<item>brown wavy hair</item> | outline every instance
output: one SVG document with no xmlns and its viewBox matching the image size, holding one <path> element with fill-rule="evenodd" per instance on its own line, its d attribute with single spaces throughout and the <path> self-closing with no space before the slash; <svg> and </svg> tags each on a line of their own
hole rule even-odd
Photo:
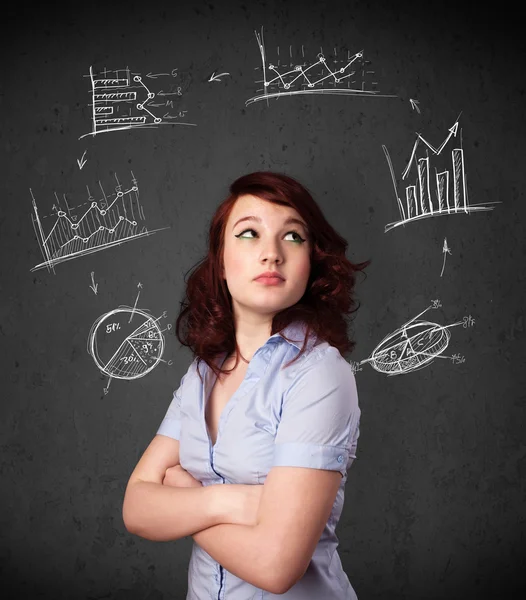
<svg viewBox="0 0 526 600">
<path fill-rule="evenodd" d="M 348 243 L 327 221 L 318 205 L 306 188 L 293 178 L 284 174 L 272 172 L 255 172 L 240 177 L 231 184 L 229 196 L 219 205 L 212 218 L 207 238 L 208 252 L 185 276 L 191 271 L 186 287 L 186 295 L 183 301 L 175 325 L 176 336 L 183 346 L 190 347 L 199 364 L 203 359 L 215 374 L 231 372 L 218 368 L 213 361 L 219 354 L 236 352 L 236 366 L 239 359 L 239 350 L 236 340 L 231 295 L 221 274 L 223 263 L 224 237 L 227 220 L 236 201 L 242 195 L 249 194 L 273 203 L 294 208 L 306 222 L 311 243 L 311 270 L 305 293 L 297 303 L 278 312 L 273 318 L 271 335 L 280 331 L 296 320 L 304 321 L 306 325 L 304 344 L 299 354 L 290 364 L 302 355 L 311 331 L 344 354 L 354 350 L 355 342 L 348 337 L 346 317 L 352 319 L 360 304 L 355 302 L 354 293 L 357 272 L 365 269 L 371 262 L 353 263 L 345 257 Z"/>
</svg>

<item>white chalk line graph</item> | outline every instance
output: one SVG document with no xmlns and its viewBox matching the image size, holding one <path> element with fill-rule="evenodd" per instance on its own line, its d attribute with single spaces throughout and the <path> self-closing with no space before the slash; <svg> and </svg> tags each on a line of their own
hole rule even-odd
<svg viewBox="0 0 526 600">
<path fill-rule="evenodd" d="M 92 131 L 81 135 L 79 139 L 88 136 L 94 136 L 98 134 L 140 128 L 155 128 L 161 125 L 177 125 L 196 126 L 196 124 L 180 120 L 186 117 L 187 110 L 179 110 L 175 115 L 163 110 L 156 112 L 160 107 L 173 108 L 173 100 L 164 100 L 159 103 L 158 99 L 167 96 L 182 96 L 182 86 L 170 86 L 171 91 L 160 91 L 155 93 L 145 84 L 144 79 L 140 73 L 131 73 L 128 67 L 124 69 L 104 70 L 99 73 L 95 74 L 91 65 L 88 72 L 91 83 L 91 111 Z M 148 77 L 156 79 L 159 75 L 165 76 L 171 74 L 163 73 L 156 75 L 147 74 Z M 173 69 L 172 76 L 177 76 L 177 69 Z M 120 112 L 127 109 L 129 113 Z"/>
<path fill-rule="evenodd" d="M 459 129 L 459 119 L 448 130 L 448 134 L 438 148 L 434 146 L 418 133 L 411 152 L 410 158 L 401 175 L 402 180 L 406 180 L 414 164 L 417 172 L 415 184 L 405 187 L 405 205 L 399 195 L 397 182 L 392 162 L 386 146 L 382 146 L 389 168 L 397 204 L 400 214 L 400 219 L 385 226 L 385 233 L 397 227 L 411 222 L 434 217 L 458 214 L 467 214 L 486 211 L 491 211 L 495 208 L 489 205 L 501 203 L 498 201 L 473 204 L 469 200 L 464 152 L 461 142 L 451 150 L 451 171 L 447 169 L 440 172 L 435 168 L 435 176 L 433 183 L 430 175 L 430 154 L 436 156 L 440 155 L 451 142 L 451 146 L 456 139 Z M 425 145 L 426 153 L 425 157 L 418 157 L 417 151 L 421 145 Z"/>
<path fill-rule="evenodd" d="M 72 209 L 69 205 L 65 193 L 63 197 L 64 208 L 55 192 L 55 213 L 40 217 L 36 200 L 31 187 L 30 191 L 34 215 L 31 215 L 35 233 L 44 260 L 29 270 L 33 271 L 44 268 L 55 272 L 55 266 L 63 262 L 147 236 L 169 227 L 148 230 L 145 224 L 146 220 L 143 207 L 139 199 L 139 189 L 137 180 L 131 171 L 131 187 L 124 189 L 115 175 L 117 183 L 112 194 L 106 194 L 100 181 L 98 182 L 102 196 L 95 200 L 87 186 L 88 200 Z M 46 218 L 55 221 L 47 234 L 44 230 L 43 222 Z M 84 213 L 79 217 L 71 212 L 79 208 Z"/>
<path fill-rule="evenodd" d="M 271 63 L 268 59 L 263 36 L 263 27 L 260 33 L 254 31 L 261 58 L 262 67 L 255 67 L 262 70 L 263 79 L 255 82 L 263 85 L 262 92 L 245 101 L 246 106 L 259 101 L 286 96 L 293 96 L 309 94 L 350 95 L 376 97 L 398 97 L 391 94 L 381 94 L 376 88 L 378 81 L 365 82 L 375 73 L 368 68 L 370 62 L 365 59 L 363 49 L 352 55 L 348 52 L 341 58 L 337 58 L 337 51 L 335 47 L 333 59 L 328 58 L 321 47 L 316 59 L 309 62 L 305 60 L 305 50 L 302 45 L 301 56 L 293 57 L 292 46 L 289 46 L 289 58 L 284 58 L 283 64 L 279 55 L 279 47 L 277 47 L 277 60 Z M 368 84 L 370 89 L 365 89 Z"/>
<path fill-rule="evenodd" d="M 451 336 L 449 329 L 461 325 L 464 329 L 474 326 L 475 320 L 470 314 L 459 321 L 446 326 L 419 318 L 429 310 L 443 307 L 440 300 L 433 300 L 430 306 L 396 330 L 385 337 L 376 347 L 368 358 L 361 361 L 351 363 L 354 371 L 360 371 L 363 364 L 368 364 L 377 371 L 390 376 L 406 374 L 419 370 L 429 365 L 436 359 L 443 359 L 450 360 L 455 364 L 465 363 L 465 358 L 459 354 L 448 356 L 442 355 L 449 343 Z"/>
</svg>

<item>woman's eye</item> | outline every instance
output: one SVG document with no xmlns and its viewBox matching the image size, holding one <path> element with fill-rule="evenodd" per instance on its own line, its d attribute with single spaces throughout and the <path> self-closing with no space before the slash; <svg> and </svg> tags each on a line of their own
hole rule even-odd
<svg viewBox="0 0 526 600">
<path fill-rule="evenodd" d="M 294 231 L 290 231 L 285 235 L 289 235 L 291 234 L 296 236 L 296 238 L 291 241 L 302 243 L 306 240 L 302 238 L 298 232 Z M 239 238 L 245 237 L 244 233 L 251 232 L 257 235 L 257 233 L 255 230 L 251 229 L 248 229 L 235 236 Z M 249 237 L 245 239 L 252 239 Z"/>
<path fill-rule="evenodd" d="M 291 234 L 297 236 L 295 237 L 297 238 L 292 241 L 303 243 L 305 240 L 301 237 L 299 233 L 295 231 L 292 231 L 287 233 L 287 235 Z"/>
<path fill-rule="evenodd" d="M 255 231 L 250 229 L 249 229 L 247 230 L 246 230 L 242 232 L 241 233 L 236 235 L 236 237 L 241 238 L 239 237 L 244 237 L 244 234 L 248 232 L 251 232 L 255 233 Z"/>
</svg>

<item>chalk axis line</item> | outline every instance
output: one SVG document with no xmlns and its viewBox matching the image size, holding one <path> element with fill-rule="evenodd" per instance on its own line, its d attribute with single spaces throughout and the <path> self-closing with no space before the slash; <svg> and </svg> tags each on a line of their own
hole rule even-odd
<svg viewBox="0 0 526 600">
<path fill-rule="evenodd" d="M 436 156 L 440 155 L 449 143 L 453 144 L 459 129 L 459 119 L 448 130 L 448 134 L 440 146 L 436 148 L 418 133 L 407 165 L 401 175 L 402 181 L 406 179 L 414 164 L 417 170 L 415 184 L 405 187 L 405 206 L 398 194 L 397 183 L 389 152 L 384 144 L 382 146 L 389 168 L 401 219 L 386 225 L 384 232 L 413 221 L 439 216 L 487 211 L 491 211 L 494 207 L 488 205 L 500 203 L 500 201 L 489 202 L 477 204 L 471 204 L 468 197 L 467 178 L 464 160 L 464 151 L 461 144 L 451 150 L 451 175 L 449 170 L 439 172 L 435 167 L 434 195 L 431 191 L 430 164 L 429 152 Z M 417 158 L 417 150 L 422 143 L 426 148 L 426 156 Z M 452 186 L 452 194 L 449 193 Z"/>
<path fill-rule="evenodd" d="M 132 186 L 124 191 L 115 174 L 117 182 L 114 193 L 106 195 L 99 180 L 102 198 L 95 200 L 88 187 L 88 201 L 74 208 L 82 208 L 89 205 L 80 218 L 72 214 L 65 195 L 63 194 L 64 210 L 56 193 L 56 212 L 43 218 L 54 217 L 55 221 L 47 235 L 44 231 L 33 192 L 30 187 L 34 215 L 31 215 L 36 237 L 43 255 L 44 261 L 31 268 L 30 271 L 46 268 L 55 272 L 54 267 L 60 263 L 146 236 L 151 235 L 168 227 L 148 230 L 144 224 L 140 229 L 139 221 L 145 222 L 144 210 L 139 200 L 138 183 L 132 172 Z"/>
<path fill-rule="evenodd" d="M 265 48 L 263 36 L 263 27 L 260 34 L 254 31 L 260 52 L 263 79 L 255 82 L 263 85 L 262 92 L 245 101 L 246 106 L 255 102 L 285 96 L 293 96 L 305 94 L 336 95 L 352 95 L 366 97 L 397 97 L 396 95 L 382 94 L 376 89 L 366 89 L 366 78 L 375 72 L 366 69 L 370 61 L 365 60 L 363 50 L 351 56 L 348 52 L 345 58 L 336 59 L 336 48 L 333 59 L 328 59 L 322 49 L 310 64 L 306 61 L 303 45 L 301 53 L 301 62 L 294 62 L 292 55 L 292 46 L 288 47 L 290 61 L 287 65 L 288 58 L 283 64 L 279 56 L 279 46 L 277 50 L 278 59 L 275 63 L 269 62 Z M 375 88 L 378 82 L 370 81 L 370 87 Z"/>
</svg>

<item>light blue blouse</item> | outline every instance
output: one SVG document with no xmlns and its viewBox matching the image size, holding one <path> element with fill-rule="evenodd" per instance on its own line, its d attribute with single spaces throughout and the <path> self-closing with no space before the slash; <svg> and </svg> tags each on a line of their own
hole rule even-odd
<svg viewBox="0 0 526 600">
<path fill-rule="evenodd" d="M 199 367 L 204 383 L 199 379 L 196 357 L 183 377 L 157 433 L 180 440 L 180 465 L 205 486 L 228 483 L 239 484 L 263 484 L 272 466 L 293 466 L 340 471 L 342 478 L 331 513 L 304 576 L 285 594 L 275 595 L 254 586 L 226 570 L 194 541 L 189 566 L 187 600 L 269 600 L 275 598 L 290 600 L 355 600 L 357 596 L 342 566 L 337 548 L 339 542 L 335 529 L 342 512 L 347 471 L 355 458 L 359 431 L 360 411 L 354 374 L 350 365 L 336 348 L 310 334 L 306 351 L 302 357 L 284 370 L 279 369 L 298 354 L 303 342 L 306 325 L 297 320 L 282 331 L 295 342 L 289 343 L 278 333 L 271 336 L 254 354 L 248 366 L 244 380 L 225 406 L 219 419 L 216 443 L 212 445 L 205 419 L 205 407 L 215 380 L 213 372 L 203 360 Z M 222 365 L 226 357 L 225 352 L 216 359 L 215 364 Z"/>
</svg>

